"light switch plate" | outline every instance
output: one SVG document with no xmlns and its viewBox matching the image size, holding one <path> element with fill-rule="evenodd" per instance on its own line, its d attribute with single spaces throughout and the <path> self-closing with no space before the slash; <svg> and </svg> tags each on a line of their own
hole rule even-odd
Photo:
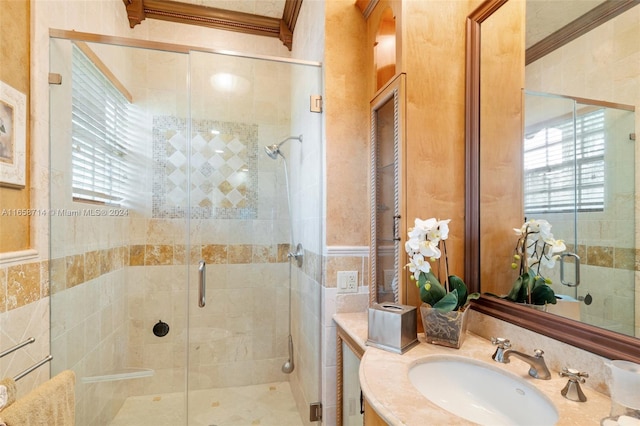
<svg viewBox="0 0 640 426">
<path fill-rule="evenodd" d="M 357 293 L 358 289 L 358 271 L 337 271 L 337 283 L 338 293 Z"/>
</svg>

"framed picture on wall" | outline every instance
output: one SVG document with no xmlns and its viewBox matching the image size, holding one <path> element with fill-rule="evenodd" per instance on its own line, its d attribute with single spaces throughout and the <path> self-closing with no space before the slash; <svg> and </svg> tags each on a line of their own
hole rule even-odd
<svg viewBox="0 0 640 426">
<path fill-rule="evenodd" d="M 21 187 L 25 187 L 26 151 L 26 95 L 17 90 L 4 82 L 0 81 L 0 185 L 4 186 Z"/>
</svg>

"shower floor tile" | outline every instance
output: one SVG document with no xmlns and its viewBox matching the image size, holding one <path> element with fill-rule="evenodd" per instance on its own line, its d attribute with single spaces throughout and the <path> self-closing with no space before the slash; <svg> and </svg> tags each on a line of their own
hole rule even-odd
<svg viewBox="0 0 640 426">
<path fill-rule="evenodd" d="M 191 391 L 189 405 L 189 426 L 302 426 L 302 421 L 299 414 L 288 382 L 282 382 L 257 385 Z M 126 400 L 116 417 L 108 426 L 173 426 L 184 424 L 184 399 L 182 393 L 130 397 Z"/>
</svg>

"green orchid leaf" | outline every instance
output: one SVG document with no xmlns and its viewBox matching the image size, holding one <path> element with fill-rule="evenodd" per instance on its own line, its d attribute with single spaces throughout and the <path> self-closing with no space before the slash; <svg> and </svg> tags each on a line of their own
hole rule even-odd
<svg viewBox="0 0 640 426">
<path fill-rule="evenodd" d="M 466 303 L 467 297 L 468 292 L 467 287 L 463 280 L 457 276 L 453 275 L 450 275 L 449 278 L 450 291 L 457 290 L 458 301 L 457 305 L 455 309 L 456 310 L 458 309 Z"/>
<path fill-rule="evenodd" d="M 469 294 L 468 295 L 465 302 L 465 306 L 469 304 L 471 300 L 475 300 L 479 298 L 481 295 L 482 294 L 478 292 L 474 292 Z"/>
<path fill-rule="evenodd" d="M 450 312 L 456 309 L 458 302 L 458 297 L 457 290 L 455 289 L 450 292 L 443 297 L 434 305 L 431 306 L 441 312 Z"/>
<path fill-rule="evenodd" d="M 538 286 L 533 290 L 531 294 L 532 298 L 532 304 L 539 305 L 543 305 L 547 303 L 556 304 L 557 302 L 553 289 L 549 286 L 542 280 L 543 284 Z"/>
<path fill-rule="evenodd" d="M 427 273 L 421 273 L 419 279 L 419 285 L 420 297 L 423 302 L 433 306 L 441 299 L 445 296 L 446 292 L 444 288 L 440 283 L 433 273 L 431 271 Z M 428 284 L 429 289 L 427 290 L 424 286 Z"/>
<path fill-rule="evenodd" d="M 545 279 L 539 276 L 536 278 L 534 276 L 534 281 L 531 287 L 531 290 L 532 292 L 541 286 L 547 286 Z"/>
<path fill-rule="evenodd" d="M 525 274 L 520 275 L 513 284 L 511 289 L 506 298 L 511 301 L 518 302 L 523 288 L 523 286 L 526 290 L 526 284 L 528 281 L 528 273 L 523 273 Z"/>
</svg>

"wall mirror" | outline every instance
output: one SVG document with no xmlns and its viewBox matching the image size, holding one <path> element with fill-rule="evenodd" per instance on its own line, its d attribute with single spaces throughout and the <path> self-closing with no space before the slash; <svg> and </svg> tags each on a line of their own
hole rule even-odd
<svg viewBox="0 0 640 426">
<path fill-rule="evenodd" d="M 612 157 L 620 160 L 637 156 L 633 138 L 638 126 L 634 106 L 639 104 L 637 50 L 638 1 L 588 1 L 579 3 L 587 8 L 578 10 L 575 2 L 486 0 L 467 19 L 467 203 L 466 280 L 471 287 L 484 293 L 506 294 L 518 274 L 508 270 L 516 237 L 511 229 L 520 227 L 525 217 L 539 215 L 552 223 L 554 236 L 565 240 L 569 251 L 578 253 L 585 261 L 581 268 L 582 283 L 576 288 L 553 287 L 556 292 L 574 300 L 579 311 L 572 314 L 541 312 L 493 297 L 484 296 L 473 305 L 477 310 L 605 357 L 640 362 L 640 340 L 638 334 L 636 267 L 635 164 L 609 163 Z M 540 132 L 557 133 L 559 120 L 565 120 L 573 141 L 578 140 L 582 121 L 592 117 L 599 114 L 598 120 L 606 122 L 610 116 L 621 128 L 605 126 L 604 132 L 615 139 L 615 145 L 603 148 L 605 160 L 602 169 L 580 164 L 580 159 L 573 160 L 571 176 L 582 185 L 574 183 L 570 192 L 571 207 L 562 206 L 549 210 L 550 200 L 526 205 L 534 192 L 525 183 L 536 179 L 528 170 L 533 159 L 526 153 L 525 140 L 539 140 Z M 539 6 L 569 4 L 575 14 L 566 23 L 545 17 Z M 580 192 L 588 193 L 589 180 L 604 177 L 600 189 L 592 190 L 592 205 L 577 206 Z M 635 33 L 634 43 L 604 39 L 603 33 L 623 37 Z M 549 37 L 531 18 L 556 25 Z M 595 71 L 608 65 L 611 79 L 601 79 Z M 547 175 L 555 172 L 553 163 L 539 167 Z M 581 46 L 600 50 L 584 57 Z M 577 265 L 570 263 L 565 265 L 572 278 Z M 626 175 L 629 183 L 622 183 L 614 172 Z M 565 59 L 573 64 L 573 69 L 562 68 Z M 550 196 L 555 202 L 562 198 L 559 193 Z M 604 89 L 595 88 L 596 83 L 608 84 Z M 555 10 L 552 17 L 568 16 Z M 560 286 L 558 276 L 552 276 L 556 286 Z M 603 316 L 596 316 L 598 305 Z M 588 173 L 580 172 L 588 167 L 592 167 Z M 526 54 L 521 47 L 526 40 Z M 590 39 L 596 33 L 597 41 Z"/>
</svg>

